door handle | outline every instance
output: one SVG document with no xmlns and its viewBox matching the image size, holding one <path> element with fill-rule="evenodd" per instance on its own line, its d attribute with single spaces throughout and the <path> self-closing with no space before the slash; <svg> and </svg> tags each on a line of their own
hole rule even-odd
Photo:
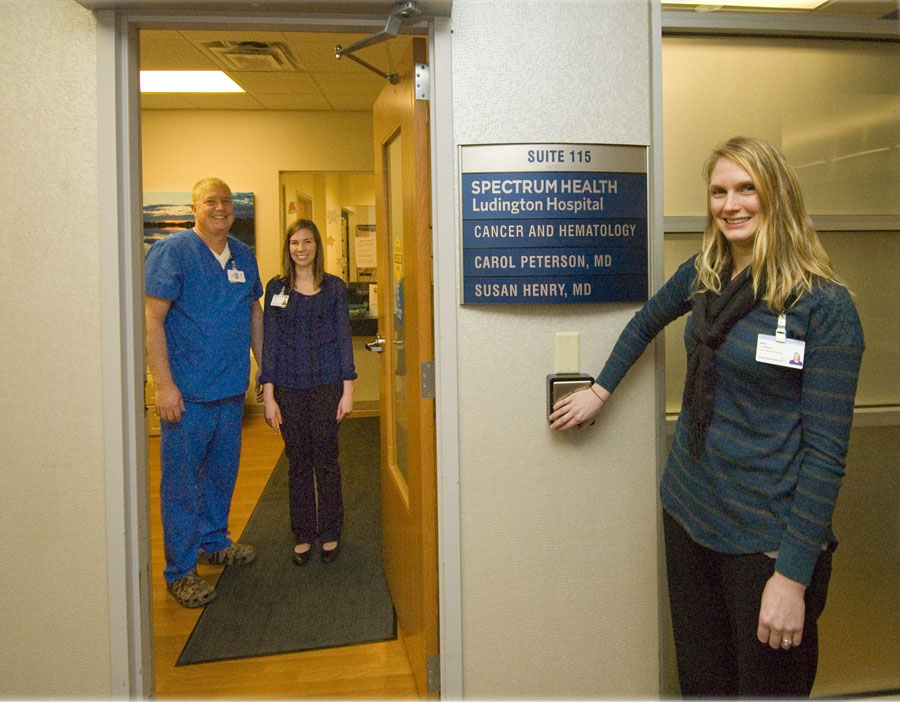
<svg viewBox="0 0 900 702">
<path fill-rule="evenodd" d="M 380 336 L 377 332 L 374 340 L 365 344 L 367 350 L 377 353 L 382 353 L 385 343 L 385 339 Z"/>
</svg>

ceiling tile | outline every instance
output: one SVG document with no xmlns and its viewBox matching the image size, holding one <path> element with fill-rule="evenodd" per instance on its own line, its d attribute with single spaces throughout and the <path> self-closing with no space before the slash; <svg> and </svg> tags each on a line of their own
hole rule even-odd
<svg viewBox="0 0 900 702">
<path fill-rule="evenodd" d="M 348 46 L 351 42 L 346 40 L 322 41 L 316 40 L 300 42 L 294 41 L 289 43 L 302 66 L 306 69 L 312 71 L 353 71 L 366 70 L 351 61 L 336 58 L 335 53 L 336 45 Z"/>
<path fill-rule="evenodd" d="M 181 94 L 161 93 L 143 93 L 141 96 L 141 109 L 196 109 L 195 105 L 187 100 Z"/>
<path fill-rule="evenodd" d="M 257 72 L 229 71 L 228 75 L 246 91 L 251 94 L 258 93 L 272 94 L 277 93 L 303 93 L 310 94 L 319 92 L 319 88 L 308 73 L 290 72 Z"/>
<path fill-rule="evenodd" d="M 192 45 L 182 39 L 157 39 L 149 41 L 142 36 L 140 48 L 140 70 L 216 70 L 220 68 Z"/>
<path fill-rule="evenodd" d="M 334 110 L 345 111 L 363 111 L 370 112 L 374 104 L 374 97 L 368 97 L 364 95 L 329 95 L 328 100 Z"/>
<path fill-rule="evenodd" d="M 333 109 L 328 100 L 323 95 L 307 95 L 297 94 L 293 95 L 277 94 L 273 95 L 261 94 L 256 94 L 255 97 L 266 109 L 275 110 L 327 111 Z"/>
<path fill-rule="evenodd" d="M 248 93 L 241 95 L 163 95 L 145 96 L 144 105 L 147 109 L 211 109 L 370 110 L 375 98 L 387 82 L 384 78 L 348 58 L 336 59 L 333 52 L 337 44 L 348 46 L 372 35 L 362 33 L 249 31 L 188 30 L 141 30 L 141 68 L 145 70 L 207 70 L 221 68 Z M 285 44 L 298 60 L 298 71 L 236 71 L 220 65 L 221 59 L 204 48 L 206 42 L 232 42 L 253 41 Z M 411 42 L 411 35 L 401 35 L 354 52 L 356 56 L 386 73 L 396 70 L 398 59 Z"/>
<path fill-rule="evenodd" d="M 386 83 L 386 79 L 372 72 L 367 71 L 363 74 L 315 73 L 310 74 L 312 79 L 322 92 L 329 96 L 334 95 L 351 95 L 355 94 L 368 95 L 377 95 Z"/>
<path fill-rule="evenodd" d="M 181 33 L 191 41 L 197 43 L 204 43 L 214 41 L 230 41 L 241 42 L 248 41 L 269 43 L 286 42 L 286 37 L 284 33 L 276 31 L 236 30 L 187 30 Z"/>
<path fill-rule="evenodd" d="M 264 109 L 262 105 L 250 95 L 245 94 L 199 93 L 184 94 L 184 98 L 193 104 L 195 108 L 200 109 L 254 110 L 257 109 Z"/>
<path fill-rule="evenodd" d="M 156 41 L 168 40 L 177 41 L 184 41 L 184 37 L 181 31 L 177 30 L 163 30 L 145 29 L 140 31 L 140 36 L 141 40 Z"/>
</svg>

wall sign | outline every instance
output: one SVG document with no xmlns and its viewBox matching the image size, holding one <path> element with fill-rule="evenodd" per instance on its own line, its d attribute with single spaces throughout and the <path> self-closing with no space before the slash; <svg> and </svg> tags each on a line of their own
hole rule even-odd
<svg viewBox="0 0 900 702">
<path fill-rule="evenodd" d="M 580 144 L 505 144 L 460 146 L 462 217 L 462 304 L 556 304 L 598 302 L 645 302 L 648 296 L 647 171 L 647 147 Z"/>
</svg>

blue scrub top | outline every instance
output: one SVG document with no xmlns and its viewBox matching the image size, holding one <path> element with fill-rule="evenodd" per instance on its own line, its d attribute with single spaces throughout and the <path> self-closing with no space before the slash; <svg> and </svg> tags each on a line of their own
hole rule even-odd
<svg viewBox="0 0 900 702">
<path fill-rule="evenodd" d="M 209 402 L 245 394 L 248 385 L 250 366 L 249 354 L 252 305 L 263 293 L 256 260 L 251 248 L 229 235 L 228 243 L 232 257 L 224 270 L 214 254 L 194 230 L 179 231 L 155 243 L 147 254 L 145 269 L 145 291 L 147 295 L 172 301 L 164 324 L 171 374 L 184 399 L 193 402 Z M 226 271 L 233 268 L 243 272 L 244 282 L 230 282 Z"/>
</svg>

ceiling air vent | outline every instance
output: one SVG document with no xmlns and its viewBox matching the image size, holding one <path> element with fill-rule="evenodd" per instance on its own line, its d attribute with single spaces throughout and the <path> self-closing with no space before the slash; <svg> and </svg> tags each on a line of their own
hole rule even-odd
<svg viewBox="0 0 900 702">
<path fill-rule="evenodd" d="M 279 43 L 258 42 L 250 41 L 215 41 L 203 43 L 203 48 L 218 58 L 228 69 L 236 71 L 263 71 L 276 72 L 295 71 L 297 63 L 290 50 L 286 45 Z"/>
</svg>

